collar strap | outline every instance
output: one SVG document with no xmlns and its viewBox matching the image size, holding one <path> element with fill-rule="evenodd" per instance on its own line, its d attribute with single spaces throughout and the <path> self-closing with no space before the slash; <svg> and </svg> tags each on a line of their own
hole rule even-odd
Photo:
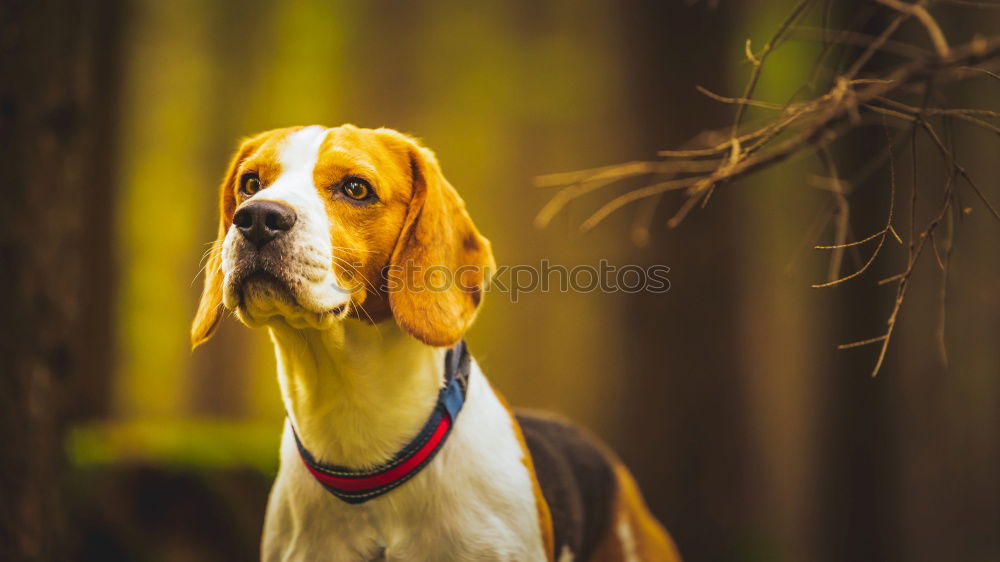
<svg viewBox="0 0 1000 562">
<path fill-rule="evenodd" d="M 445 385 L 440 391 L 436 405 L 428 420 L 417 436 L 385 463 L 367 470 L 357 470 L 319 462 L 303 445 L 292 424 L 292 430 L 300 456 L 307 469 L 326 490 L 336 497 L 348 503 L 357 504 L 381 495 L 401 485 L 421 471 L 431 461 L 447 440 L 465 400 L 470 372 L 470 358 L 464 341 L 460 341 L 456 346 L 448 350 L 445 360 Z"/>
</svg>

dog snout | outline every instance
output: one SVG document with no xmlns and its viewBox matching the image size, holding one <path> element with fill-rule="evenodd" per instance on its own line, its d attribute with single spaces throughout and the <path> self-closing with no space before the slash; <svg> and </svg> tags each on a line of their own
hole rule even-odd
<svg viewBox="0 0 1000 562">
<path fill-rule="evenodd" d="M 234 215 L 233 223 L 245 239 L 256 247 L 260 248 L 290 230 L 297 220 L 297 216 L 293 209 L 283 204 L 273 201 L 260 200 L 262 201 L 250 201 L 241 206 Z"/>
</svg>

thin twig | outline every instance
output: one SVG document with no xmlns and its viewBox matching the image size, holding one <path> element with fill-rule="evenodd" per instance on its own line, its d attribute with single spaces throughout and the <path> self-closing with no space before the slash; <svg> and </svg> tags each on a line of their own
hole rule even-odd
<svg viewBox="0 0 1000 562">
<path fill-rule="evenodd" d="M 925 2 L 908 3 L 900 0 L 876 0 L 877 2 L 900 12 L 916 17 L 925 28 L 931 41 L 939 57 L 947 57 L 949 50 L 947 42 L 942 31 L 936 21 L 929 13 L 924 6 Z"/>
<path fill-rule="evenodd" d="M 887 235 L 892 228 L 894 210 L 896 187 L 894 160 L 892 153 L 891 139 L 888 135 L 888 130 L 886 127 L 886 136 L 889 143 L 890 156 L 889 160 L 890 178 L 890 186 L 889 205 L 885 227 L 875 234 L 864 240 L 878 239 L 878 243 L 868 260 L 857 270 L 853 273 L 843 277 L 832 279 L 825 283 L 810 285 L 814 288 L 824 288 L 834 286 L 859 276 L 865 272 L 876 259 L 884 245 Z M 841 244 L 840 246 L 831 246 L 836 251 L 842 251 L 845 245 Z"/>
<path fill-rule="evenodd" d="M 831 254 L 828 270 L 828 281 L 832 282 L 840 276 L 845 249 L 842 245 L 845 243 L 849 224 L 849 206 L 836 164 L 827 147 L 821 147 L 818 152 L 830 177 L 832 190 L 836 203 L 836 217 L 834 233 L 834 243 L 836 247 Z"/>
</svg>

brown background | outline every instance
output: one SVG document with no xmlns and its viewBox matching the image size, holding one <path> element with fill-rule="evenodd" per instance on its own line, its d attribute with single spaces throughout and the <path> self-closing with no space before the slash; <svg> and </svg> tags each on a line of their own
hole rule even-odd
<svg viewBox="0 0 1000 562">
<path fill-rule="evenodd" d="M 991 560 L 1000 558 L 1000 348 L 998 226 L 968 193 L 950 273 L 946 338 L 950 365 L 944 369 L 937 347 L 939 277 L 930 258 L 921 262 L 882 374 L 871 380 L 875 348 L 836 352 L 835 345 L 881 334 L 893 294 L 875 282 L 901 270 L 906 250 L 890 245 L 868 275 L 832 290 L 808 287 L 826 278 L 826 256 L 809 248 L 808 231 L 831 201 L 805 179 L 819 169 L 812 156 L 725 188 L 675 231 L 663 226 L 680 200 L 664 199 L 647 248 L 629 243 L 630 209 L 585 235 L 576 228 L 607 195 L 581 200 L 542 231 L 531 222 L 552 193 L 531 186 L 536 175 L 646 158 L 732 120 L 732 110 L 697 93 L 695 84 L 736 96 L 750 73 L 742 48 L 748 36 L 758 50 L 792 6 L 785 2 L 501 2 L 149 1 L 85 3 L 52 0 L 33 3 L 3 1 L 2 150 L 5 201 L 0 207 L 0 288 L 5 320 L 0 327 L 0 356 L 9 358 L 0 378 L 0 474 L 10 509 L 0 519 L 0 551 L 12 557 L 189 560 L 253 558 L 282 415 L 267 338 L 228 321 L 212 343 L 190 355 L 186 331 L 199 293 L 198 260 L 214 233 L 216 183 L 238 138 L 268 128 L 298 124 L 389 126 L 420 136 L 437 154 L 503 264 L 664 264 L 671 268 L 668 294 L 530 293 L 516 303 L 492 293 L 468 341 L 487 374 L 514 404 L 556 410 L 579 421 L 609 442 L 632 468 L 652 509 L 668 525 L 687 560 Z M 776 54 L 756 96 L 781 103 L 807 77 L 819 48 L 813 41 L 790 41 Z M 973 128 L 956 128 L 957 150 L 969 170 L 997 201 L 997 140 Z M 861 238 L 885 224 L 888 171 L 884 169 L 851 197 L 853 238 Z M 954 43 L 998 28 L 1000 12 L 941 7 L 936 13 Z M 848 173 L 884 143 L 884 132 L 873 127 L 839 145 L 835 153 Z M 947 92 L 956 104 L 996 110 L 997 82 L 979 81 Z M 834 26 L 870 11 L 869 32 L 885 24 L 885 12 L 866 3 L 833 3 Z M 919 144 L 920 186 L 944 181 L 936 154 Z M 899 186 L 913 181 L 905 151 L 896 166 Z M 897 38 L 924 44 L 919 27 L 904 27 Z M 868 258 L 864 250 L 847 258 L 845 272 Z M 929 219 L 932 203 L 916 212 Z M 899 217 L 910 212 L 900 196 Z"/>
</svg>

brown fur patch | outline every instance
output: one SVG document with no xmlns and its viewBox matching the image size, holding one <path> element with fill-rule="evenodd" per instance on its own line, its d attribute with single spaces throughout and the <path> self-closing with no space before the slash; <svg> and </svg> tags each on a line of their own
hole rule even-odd
<svg viewBox="0 0 1000 562">
<path fill-rule="evenodd" d="M 517 417 L 533 460 L 538 480 L 552 516 L 554 549 L 557 558 L 566 547 L 577 561 L 618 561 L 631 560 L 672 562 L 681 560 L 675 546 L 663 527 L 649 512 L 629 471 L 610 450 L 584 430 L 553 415 L 518 412 Z M 629 534 L 621 537 L 622 528 Z"/>
<path fill-rule="evenodd" d="M 512 427 L 519 442 L 523 453 L 522 461 L 528 469 L 532 479 L 534 493 L 543 543 L 547 558 L 550 562 L 554 561 L 556 556 L 555 549 L 552 518 L 549 506 L 541 489 L 531 453 L 525 441 L 521 426 L 517 419 L 515 414 L 506 400 L 499 392 L 494 389 L 494 393 L 509 415 Z"/>
<path fill-rule="evenodd" d="M 616 481 L 609 457 L 597 440 L 578 427 L 553 415 L 529 413 L 521 411 L 516 414 L 533 459 L 539 482 L 552 515 L 555 552 L 558 557 L 566 547 L 572 552 L 575 560 L 590 560 L 610 521 L 616 496 Z"/>
<path fill-rule="evenodd" d="M 611 524 L 604 534 L 594 553 L 593 560 L 603 562 L 620 562 L 630 559 L 642 561 L 677 562 L 681 560 L 678 550 L 664 527 L 651 515 L 631 474 L 621 462 L 614 461 L 614 470 L 618 490 Z M 622 537 L 622 527 L 626 525 L 630 536 L 627 540 Z"/>
</svg>

